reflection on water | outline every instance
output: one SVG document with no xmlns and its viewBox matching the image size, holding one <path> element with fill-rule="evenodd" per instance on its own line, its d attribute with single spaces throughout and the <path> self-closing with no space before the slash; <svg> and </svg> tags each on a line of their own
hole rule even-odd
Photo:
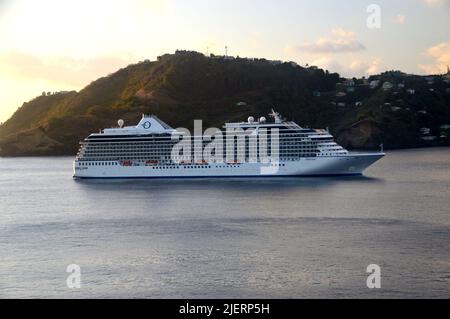
<svg viewBox="0 0 450 319">
<path fill-rule="evenodd" d="M 24 158 L 0 159 L 0 255 L 0 297 L 65 297 L 236 298 L 359 297 L 449 297 L 450 253 L 447 246 L 450 241 L 450 220 L 448 206 L 450 191 L 450 148 L 393 152 L 369 169 L 365 176 L 308 178 L 109 180 L 72 180 L 71 175 L 71 158 Z M 366 266 L 374 262 L 382 267 L 382 290 L 373 291 L 365 288 Z M 74 291 L 65 287 L 66 266 L 73 263 L 80 264 L 82 271 L 82 289 Z"/>
</svg>

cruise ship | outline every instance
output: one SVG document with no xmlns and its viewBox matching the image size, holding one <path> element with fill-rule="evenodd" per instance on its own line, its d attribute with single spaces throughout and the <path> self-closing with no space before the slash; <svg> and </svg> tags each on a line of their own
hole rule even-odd
<svg viewBox="0 0 450 319">
<path fill-rule="evenodd" d="M 360 175 L 368 167 L 385 155 L 383 151 L 368 153 L 352 153 L 336 143 L 328 130 L 304 128 L 294 122 L 285 120 L 273 109 L 268 121 L 264 116 L 256 119 L 250 116 L 246 122 L 225 123 L 222 129 L 210 129 L 204 132 L 194 129 L 194 136 L 187 129 L 174 129 L 154 115 L 143 115 L 137 126 L 124 126 L 124 120 L 118 120 L 118 127 L 105 129 L 90 135 L 80 143 L 80 148 L 73 165 L 75 179 L 92 178 L 96 179 L 113 178 L 197 178 L 248 177 Z"/>
</svg>

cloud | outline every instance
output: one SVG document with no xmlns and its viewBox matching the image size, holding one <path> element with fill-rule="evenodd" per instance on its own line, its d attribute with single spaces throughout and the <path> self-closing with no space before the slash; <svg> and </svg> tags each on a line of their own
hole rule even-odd
<svg viewBox="0 0 450 319">
<path fill-rule="evenodd" d="M 434 63 L 430 64 L 419 64 L 419 68 L 423 71 L 428 74 L 438 74 L 443 73 L 447 70 L 447 66 L 450 65 L 450 41 L 448 42 L 444 42 L 436 45 L 426 50 L 425 55 L 433 59 L 434 59 Z"/>
<path fill-rule="evenodd" d="M 331 30 L 330 35 L 326 37 L 320 37 L 317 41 L 310 43 L 305 43 L 295 46 L 288 47 L 287 50 L 290 54 L 302 55 L 304 59 L 312 60 L 311 65 L 315 65 L 324 69 L 327 69 L 332 72 L 336 72 L 346 77 L 363 76 L 377 72 L 379 68 L 380 60 L 376 59 L 372 61 L 362 57 L 357 52 L 366 50 L 365 46 L 357 40 L 357 34 L 339 27 Z M 340 53 L 344 53 L 338 59 L 333 56 Z"/>
<path fill-rule="evenodd" d="M 402 24 L 401 25 L 405 23 L 406 19 L 406 16 L 401 14 L 399 14 L 394 18 L 393 22 L 394 20 L 394 23 L 398 24 Z"/>
<path fill-rule="evenodd" d="M 297 46 L 297 51 L 303 51 L 313 53 L 332 53 L 353 52 L 366 50 L 365 49 L 364 45 L 357 41 L 353 39 L 334 39 L 322 38 L 314 43 L 307 43 Z"/>
<path fill-rule="evenodd" d="M 344 64 L 329 56 L 323 56 L 313 61 L 311 64 L 315 65 L 328 70 L 332 72 L 336 72 L 343 76 L 348 77 L 355 77 L 365 76 L 373 74 L 376 74 L 380 72 L 380 68 L 381 58 L 375 58 L 369 61 L 356 59 L 348 64 Z"/>
<path fill-rule="evenodd" d="M 333 35 L 341 37 L 348 37 L 352 38 L 356 36 L 356 33 L 351 31 L 345 31 L 344 29 L 340 28 L 334 28 L 336 29 L 332 29 L 332 31 L 331 31 Z"/>
<path fill-rule="evenodd" d="M 291 51 L 312 53 L 334 53 L 353 52 L 362 51 L 366 49 L 364 45 L 357 40 L 356 39 L 356 32 L 346 31 L 341 28 L 336 28 L 331 30 L 333 37 L 323 37 L 312 43 L 304 43 L 290 48 Z"/>
<path fill-rule="evenodd" d="M 370 75 L 380 73 L 380 68 L 381 60 L 380 58 L 376 58 L 372 60 L 369 66 L 366 71 L 366 73 Z"/>
<path fill-rule="evenodd" d="M 9 51 L 11 52 L 0 53 L 0 68 L 4 74 L 17 78 L 39 81 L 45 81 L 51 83 L 65 84 L 69 86 L 79 88 L 98 78 L 127 65 L 131 61 L 119 57 L 111 56 L 106 56 L 78 59 L 70 57 L 43 57 L 17 51 Z"/>
</svg>

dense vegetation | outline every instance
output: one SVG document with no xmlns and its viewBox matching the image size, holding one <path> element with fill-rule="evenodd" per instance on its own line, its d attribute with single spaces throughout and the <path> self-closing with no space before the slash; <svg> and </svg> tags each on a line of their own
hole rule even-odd
<svg viewBox="0 0 450 319">
<path fill-rule="evenodd" d="M 211 126 L 220 127 L 225 121 L 244 120 L 250 115 L 258 116 L 267 114 L 272 107 L 289 119 L 295 119 L 300 125 L 314 127 L 329 127 L 343 145 L 352 148 L 376 148 L 382 143 L 388 148 L 410 147 L 448 144 L 446 124 L 450 124 L 450 97 L 448 76 L 434 76 L 432 82 L 424 77 L 408 75 L 392 71 L 366 79 L 344 80 L 337 74 L 312 67 L 304 68 L 292 63 L 280 63 L 263 59 L 235 59 L 223 57 L 208 57 L 196 52 L 179 51 L 175 54 L 161 56 L 155 62 L 146 61 L 131 65 L 108 76 L 95 81 L 79 92 L 62 92 L 48 95 L 44 94 L 23 105 L 7 122 L 0 126 L 0 156 L 30 155 L 74 155 L 80 139 L 101 128 L 114 126 L 118 118 L 123 118 L 130 126 L 138 121 L 142 113 L 156 114 L 163 120 L 175 127 L 191 127 L 194 119 L 203 119 L 205 128 Z M 383 82 L 390 82 L 395 87 L 384 91 Z M 369 82 L 379 80 L 379 85 L 371 88 Z"/>
</svg>

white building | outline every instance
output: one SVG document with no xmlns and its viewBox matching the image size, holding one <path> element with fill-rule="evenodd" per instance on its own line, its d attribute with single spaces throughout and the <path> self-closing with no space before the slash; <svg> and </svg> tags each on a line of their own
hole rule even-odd
<svg viewBox="0 0 450 319">
<path fill-rule="evenodd" d="M 370 82 L 370 88 L 374 89 L 374 88 L 378 87 L 378 86 L 380 82 L 379 80 L 374 80 Z"/>
<path fill-rule="evenodd" d="M 343 82 L 344 86 L 351 87 L 355 86 L 355 82 L 351 79 L 347 79 Z"/>
<path fill-rule="evenodd" d="M 432 129 L 428 128 L 425 127 L 420 129 L 420 133 L 423 135 L 427 135 L 430 134 L 431 130 Z"/>
<path fill-rule="evenodd" d="M 384 82 L 382 86 L 383 90 L 386 91 L 387 91 L 393 88 L 393 84 L 390 82 Z"/>
</svg>

